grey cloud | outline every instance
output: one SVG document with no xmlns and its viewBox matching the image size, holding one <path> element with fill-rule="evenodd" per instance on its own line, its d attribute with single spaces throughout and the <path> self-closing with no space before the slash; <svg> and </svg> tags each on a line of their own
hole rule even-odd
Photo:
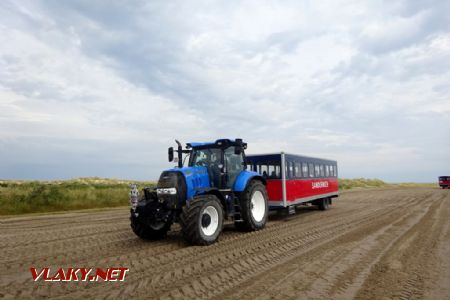
<svg viewBox="0 0 450 300">
<path fill-rule="evenodd" d="M 392 2 L 386 3 L 386 7 L 393 7 L 392 11 L 387 11 L 385 17 L 375 22 L 376 26 L 381 28 L 381 32 L 374 36 L 371 36 L 364 32 L 360 32 L 357 42 L 363 50 L 375 55 L 380 55 L 394 51 L 396 51 L 419 44 L 431 36 L 437 33 L 446 33 L 450 28 L 450 17 L 447 12 L 450 10 L 450 4 L 446 1 L 405 1 L 401 2 Z M 363 27 L 363 29 L 371 25 L 370 20 Z"/>
<path fill-rule="evenodd" d="M 182 46 L 189 30 L 186 23 L 180 24 L 177 20 L 177 7 L 160 3 L 150 3 L 138 1 L 126 8 L 118 3 L 93 3 L 89 1 L 69 2 L 54 1 L 45 3 L 45 7 L 52 17 L 58 20 L 67 29 L 72 27 L 81 39 L 81 46 L 85 54 L 98 59 L 104 57 L 112 59 L 112 63 L 117 71 L 134 83 L 139 83 L 149 88 L 154 92 L 171 96 L 177 96 L 181 99 L 187 99 L 196 100 L 197 90 L 204 90 L 200 83 L 189 81 L 189 76 L 180 64 L 183 52 Z M 199 88 L 192 88 L 191 84 L 196 84 Z"/>
<path fill-rule="evenodd" d="M 166 149 L 175 137 L 186 141 L 241 136 L 250 143 L 250 150 L 286 151 L 340 158 L 341 176 L 375 176 L 390 180 L 433 180 L 430 164 L 437 170 L 445 163 L 440 149 L 450 149 L 449 142 L 440 138 L 433 126 L 446 127 L 449 109 L 437 114 L 435 106 L 449 98 L 445 94 L 448 78 L 449 53 L 444 44 L 438 52 L 430 53 L 430 45 L 437 37 L 448 38 L 449 20 L 445 13 L 447 4 L 404 1 L 400 4 L 374 2 L 339 5 L 332 2 L 321 5 L 277 1 L 260 3 L 227 1 L 208 4 L 197 2 L 134 1 L 125 5 L 120 2 L 65 1 L 24 2 L 29 14 L 12 1 L 0 5 L 1 26 L 8 32 L 16 31 L 30 37 L 30 45 L 24 46 L 21 40 L 9 41 L 18 51 L 11 55 L 0 49 L 0 86 L 18 97 L 13 103 L 25 114 L 49 113 L 51 119 L 24 125 L 20 117 L 0 119 L 0 126 L 8 125 L 11 130 L 0 135 L 17 136 L 5 142 L 1 155 L 15 158 L 1 166 L 0 177 L 69 177 L 90 175 L 156 179 L 160 170 L 168 165 L 165 161 Z M 370 37 L 364 30 L 368 24 L 384 24 L 391 21 L 393 25 Z M 49 47 L 23 53 L 22 48 L 33 47 L 39 42 Z M 54 67 L 44 59 L 58 56 L 62 64 Z M 407 22 L 396 33 L 396 19 Z M 406 160 L 399 157 L 397 167 L 392 165 L 393 159 L 403 153 Z M 356 15 L 354 5 L 362 6 L 363 15 Z M 272 25 L 260 31 L 261 19 Z M 36 154 L 36 159 L 27 160 L 28 150 Z M 65 137 L 64 130 L 74 135 Z M 431 162 L 426 157 L 435 157 Z"/>
</svg>

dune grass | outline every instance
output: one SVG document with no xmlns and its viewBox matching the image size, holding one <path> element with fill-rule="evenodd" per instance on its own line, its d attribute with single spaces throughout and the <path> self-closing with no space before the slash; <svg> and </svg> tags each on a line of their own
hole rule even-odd
<svg viewBox="0 0 450 300">
<path fill-rule="evenodd" d="M 406 183 L 388 183 L 378 179 L 355 178 L 357 179 L 339 179 L 339 190 L 347 190 L 355 188 L 377 188 L 400 187 L 435 187 L 438 185 L 434 183 L 416 183 L 412 182 Z"/>
<path fill-rule="evenodd" d="M 339 179 L 339 189 L 342 190 L 346 190 L 354 188 L 370 188 L 381 187 L 385 187 L 389 186 L 389 184 L 379 179 L 373 179 L 357 178 L 355 179 Z"/>
<path fill-rule="evenodd" d="M 6 180 L 0 181 L 0 215 L 7 215 L 29 213 L 63 211 L 93 208 L 114 207 L 128 205 L 128 193 L 130 189 L 130 184 L 136 181 L 95 178 L 80 178 L 78 179 L 59 181 L 12 181 Z M 136 182 L 141 187 L 147 186 L 151 187 L 155 186 L 155 182 Z"/>
<path fill-rule="evenodd" d="M 154 187 L 156 183 L 151 181 L 139 182 L 127 180 L 107 179 L 94 177 L 92 178 L 81 178 L 70 180 L 42 181 L 24 181 L 0 180 L 0 215 L 11 215 L 29 213 L 38 213 L 109 207 L 125 206 L 128 205 L 128 195 L 131 183 L 137 183 L 140 188 L 147 187 Z M 347 190 L 357 188 L 415 187 L 429 187 L 436 186 L 436 184 L 404 183 L 395 184 L 387 183 L 378 179 L 369 179 L 359 178 L 357 179 L 339 179 L 339 186 L 340 190 Z"/>
</svg>

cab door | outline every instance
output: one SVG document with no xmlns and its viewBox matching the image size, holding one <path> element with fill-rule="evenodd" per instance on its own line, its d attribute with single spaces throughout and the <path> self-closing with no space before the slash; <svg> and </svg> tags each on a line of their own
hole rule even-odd
<svg viewBox="0 0 450 300">
<path fill-rule="evenodd" d="M 244 169 L 244 158 L 242 150 L 239 154 L 235 154 L 235 147 L 233 146 L 224 150 L 224 157 L 225 179 L 225 188 L 231 189 L 235 182 L 237 177 Z"/>
</svg>

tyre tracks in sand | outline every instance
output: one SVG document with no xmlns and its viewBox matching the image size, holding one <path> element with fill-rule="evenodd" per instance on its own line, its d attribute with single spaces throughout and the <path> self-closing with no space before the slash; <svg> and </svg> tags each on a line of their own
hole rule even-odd
<svg viewBox="0 0 450 300">
<path fill-rule="evenodd" d="M 38 217 L 2 219 L 0 236 L 5 237 L 0 243 L 0 262 L 4 267 L 0 272 L 0 297 L 23 298 L 50 297 L 59 298 L 149 298 L 176 299 L 189 298 L 210 299 L 259 298 L 263 299 L 308 298 L 314 299 L 383 298 L 412 299 L 432 295 L 436 298 L 440 295 L 436 290 L 443 286 L 441 265 L 449 264 L 447 238 L 450 234 L 450 191 L 426 188 L 353 191 L 343 193 L 329 211 L 321 212 L 309 207 L 298 209 L 296 215 L 284 218 L 272 216 L 265 230 L 242 234 L 227 225 L 218 243 L 207 247 L 189 246 L 183 242 L 176 225 L 166 240 L 154 242 L 141 241 L 130 231 L 127 209 L 63 215 L 52 218 Z M 29 267 L 126 267 L 130 269 L 125 282 L 63 282 L 59 283 L 33 282 L 29 271 Z"/>
</svg>

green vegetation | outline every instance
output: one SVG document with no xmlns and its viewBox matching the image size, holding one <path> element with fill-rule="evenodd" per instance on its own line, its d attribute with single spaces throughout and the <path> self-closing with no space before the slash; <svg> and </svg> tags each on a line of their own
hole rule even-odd
<svg viewBox="0 0 450 300">
<path fill-rule="evenodd" d="M 387 183 L 379 179 L 373 179 L 358 178 L 354 179 L 339 179 L 339 190 L 346 190 L 356 188 L 385 188 L 392 187 L 390 188 L 401 187 L 435 187 L 438 185 L 434 183 Z"/>
<path fill-rule="evenodd" d="M 0 215 L 7 215 L 27 213 L 46 212 L 73 210 L 92 208 L 114 207 L 128 205 L 128 193 L 130 189 L 130 184 L 134 182 L 138 184 L 140 188 L 145 187 L 151 187 L 155 186 L 155 182 L 140 182 L 125 180 L 120 180 L 96 178 L 80 178 L 78 179 L 59 181 L 0 181 Z"/>
<path fill-rule="evenodd" d="M 390 185 L 381 180 L 377 179 L 372 179 L 358 178 L 356 179 L 339 179 L 339 186 L 340 190 L 346 190 L 354 188 L 367 188 L 382 187 L 386 187 Z"/>
<path fill-rule="evenodd" d="M 140 188 L 145 187 L 154 187 L 156 182 L 139 182 L 127 180 L 105 179 L 94 177 L 60 181 L 16 181 L 6 180 L 0 181 L 0 215 L 10 215 L 28 213 L 37 213 L 63 211 L 93 208 L 99 208 L 123 206 L 128 205 L 128 199 L 129 185 L 134 182 L 138 184 Z M 378 179 L 360 179 L 339 179 L 340 190 L 346 190 L 356 188 L 410 187 L 435 187 L 437 184 L 403 183 L 395 184 L 387 183 Z"/>
</svg>

